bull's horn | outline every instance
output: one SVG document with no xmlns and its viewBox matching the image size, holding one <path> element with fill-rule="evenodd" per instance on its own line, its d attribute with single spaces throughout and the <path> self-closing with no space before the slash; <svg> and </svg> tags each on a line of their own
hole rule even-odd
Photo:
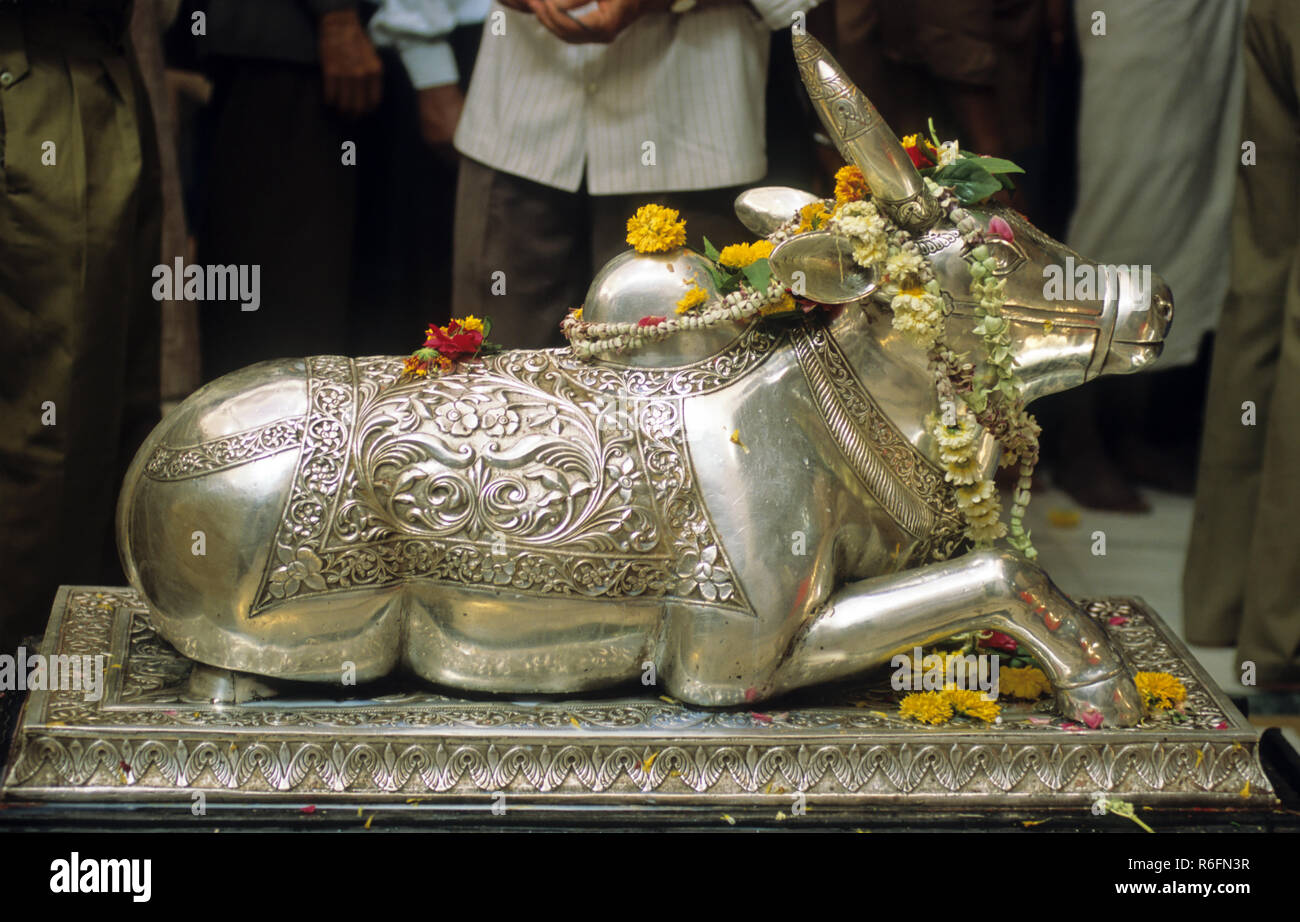
<svg viewBox="0 0 1300 922">
<path fill-rule="evenodd" d="M 806 90 L 822 122 L 842 156 L 861 170 L 871 190 L 874 201 L 900 226 L 914 233 L 924 232 L 940 218 L 940 211 L 902 145 L 871 102 L 848 77 L 822 44 L 802 30 L 792 30 L 794 55 Z"/>
</svg>

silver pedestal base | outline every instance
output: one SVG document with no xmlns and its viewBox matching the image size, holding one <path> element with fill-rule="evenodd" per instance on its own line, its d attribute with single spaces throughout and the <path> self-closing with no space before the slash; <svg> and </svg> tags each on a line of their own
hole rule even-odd
<svg viewBox="0 0 1300 922">
<path fill-rule="evenodd" d="M 104 696 L 92 703 L 82 691 L 30 691 L 4 773 L 3 793 L 8 800 L 190 800 L 200 791 L 208 799 L 294 803 L 387 801 L 479 805 L 603 805 L 625 809 L 651 803 L 745 807 L 892 805 L 896 808 L 1083 805 L 1103 796 L 1149 804 L 1260 808 L 1277 802 L 1259 761 L 1258 736 L 1159 618 L 1139 601 L 1112 599 L 1087 604 L 1104 625 L 1118 613 L 1129 620 L 1107 629 L 1135 669 L 1175 673 L 1189 689 L 1185 715 L 1162 714 L 1133 729 L 1084 730 L 1061 721 L 1050 702 L 1004 706 L 1002 725 L 953 724 L 931 729 L 900 720 L 887 672 L 758 711 L 701 711 L 654 695 L 576 701 L 454 698 L 423 691 L 345 698 L 347 690 L 282 686 L 280 697 L 253 701 L 265 683 L 230 681 L 229 704 L 195 699 L 224 683 L 191 674 L 196 667 L 155 635 L 138 595 L 125 588 L 63 587 L 57 597 L 41 653 L 47 655 L 107 655 Z"/>
</svg>

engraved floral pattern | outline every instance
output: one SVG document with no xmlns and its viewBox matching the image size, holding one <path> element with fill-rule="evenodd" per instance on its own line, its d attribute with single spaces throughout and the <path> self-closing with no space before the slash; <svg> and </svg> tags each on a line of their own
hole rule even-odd
<svg viewBox="0 0 1300 922">
<path fill-rule="evenodd" d="M 697 553 L 692 550 L 685 553 L 677 567 L 676 573 L 679 579 L 678 593 L 686 597 L 697 591 L 707 601 L 726 600 L 730 599 L 734 591 L 730 575 L 725 568 L 719 565 L 719 555 L 717 546 L 709 545 Z"/>
<path fill-rule="evenodd" d="M 322 562 L 318 556 L 305 547 L 298 549 L 294 554 L 282 546 L 276 550 L 283 564 L 273 570 L 269 578 L 268 591 L 278 599 L 294 595 L 302 587 L 319 591 L 327 587 L 321 572 Z"/>
<path fill-rule="evenodd" d="M 620 368 L 576 361 L 567 350 L 504 353 L 471 361 L 461 373 L 402 383 L 397 359 L 310 358 L 305 443 L 254 616 L 279 601 L 309 594 L 415 578 L 503 588 L 533 594 L 606 598 L 662 596 L 750 611 L 713 530 L 689 469 L 680 409 L 684 396 L 721 387 L 758 366 L 781 340 L 778 335 L 755 327 L 729 349 L 692 366 L 675 369 Z M 609 426 L 609 394 L 628 394 L 627 425 Z"/>
</svg>

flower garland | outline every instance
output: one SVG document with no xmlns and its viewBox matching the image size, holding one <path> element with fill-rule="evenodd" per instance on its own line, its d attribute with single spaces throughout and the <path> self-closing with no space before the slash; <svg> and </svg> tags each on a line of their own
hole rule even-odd
<svg viewBox="0 0 1300 922">
<path fill-rule="evenodd" d="M 678 302 L 680 316 L 673 318 L 661 316 L 646 316 L 636 322 L 610 323 L 595 323 L 582 320 L 581 309 L 570 312 L 561 323 L 561 330 L 569 340 L 575 355 L 586 358 L 603 353 L 620 353 L 641 348 L 649 343 L 661 341 L 682 331 L 707 329 L 725 323 L 743 321 L 762 313 L 765 308 L 780 307 L 791 300 L 780 281 L 773 279 L 765 291 L 735 291 L 705 304 L 689 292 L 683 300 L 691 299 L 693 307 L 681 311 L 682 301 Z M 707 297 L 697 286 L 694 290 Z"/>
<path fill-rule="evenodd" d="M 954 192 L 926 177 L 927 188 L 965 242 L 977 320 L 975 331 L 981 337 L 992 384 L 976 384 L 973 366 L 944 343 L 945 322 L 941 292 L 931 261 L 920 251 L 916 240 L 868 200 L 852 200 L 836 204 L 828 226 L 850 240 L 855 263 L 875 271 L 882 282 L 880 293 L 889 298 L 893 327 L 927 352 L 941 412 L 927 419 L 927 426 L 938 444 L 947 482 L 953 483 L 960 511 L 967 522 L 967 535 L 981 548 L 1009 534 L 1008 543 L 1032 560 L 1037 555 L 1023 521 L 1032 488 L 1032 472 L 1038 457 L 1038 426 L 1020 401 L 1022 383 L 1016 373 L 1008 323 L 1000 314 L 1005 300 L 1005 282 L 994 274 L 997 267 L 989 252 L 979 222 L 962 207 Z M 991 433 L 1003 446 L 1002 466 L 1020 463 L 1020 475 L 1013 495 L 1009 527 L 1001 521 L 1001 502 L 992 478 L 979 478 L 975 456 L 978 445 L 975 423 Z M 996 236 L 1011 240 L 1012 230 L 997 218 Z"/>
<path fill-rule="evenodd" d="M 988 547 L 1000 537 L 1031 560 L 1038 555 L 1023 522 L 1032 487 L 1032 473 L 1038 459 L 1039 426 L 1024 408 L 1008 323 L 1001 311 L 1007 297 L 979 221 L 963 208 L 1011 185 L 1005 174 L 1022 171 L 1013 162 L 964 152 L 956 141 L 939 142 L 930 124 L 931 140 L 912 135 L 903 138 L 903 147 L 923 177 L 928 190 L 963 240 L 977 322 L 974 328 L 983 345 L 985 372 L 976 380 L 976 366 L 945 344 L 944 302 L 932 262 L 920 249 L 917 240 L 876 207 L 860 169 L 849 165 L 836 172 L 835 199 L 808 204 L 764 240 L 728 245 L 720 251 L 705 239 L 706 267 L 719 294 L 714 300 L 694 281 L 676 304 L 675 316 L 648 316 L 631 323 L 594 323 L 583 320 L 581 307 L 566 316 L 560 327 L 579 357 L 635 350 L 684 331 L 813 309 L 819 305 L 796 298 L 772 277 L 768 259 L 775 245 L 797 234 L 830 229 L 849 240 L 855 263 L 873 271 L 882 282 L 877 294 L 888 299 L 894 328 L 926 351 L 940 411 L 925 421 L 939 449 L 939 459 L 966 524 L 966 534 L 977 547 Z M 652 204 L 641 207 L 628 222 L 628 242 L 640 253 L 668 252 L 685 244 L 685 224 L 676 210 Z M 1008 523 L 1002 521 L 1001 501 L 992 478 L 982 477 L 977 455 L 981 428 L 1002 445 L 1001 466 L 1020 465 Z M 1011 242 L 1014 232 L 1004 220 L 994 217 L 986 235 Z"/>
</svg>

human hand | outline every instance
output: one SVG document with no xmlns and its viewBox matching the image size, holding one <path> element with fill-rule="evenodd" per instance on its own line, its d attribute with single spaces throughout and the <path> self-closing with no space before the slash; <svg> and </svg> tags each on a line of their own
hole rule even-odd
<svg viewBox="0 0 1300 922">
<path fill-rule="evenodd" d="M 454 83 L 420 89 L 417 94 L 420 129 L 424 141 L 431 147 L 438 149 L 451 143 L 464 106 L 464 97 L 458 85 Z"/>
<path fill-rule="evenodd" d="M 319 54 L 324 85 L 324 101 L 347 116 L 356 117 L 371 111 L 378 105 L 382 95 L 382 62 L 361 23 L 356 8 L 326 12 L 319 19 Z"/>
<path fill-rule="evenodd" d="M 667 11 L 672 0 L 527 0 L 533 13 L 544 26 L 563 41 L 576 44 L 611 42 L 632 23 L 647 13 Z M 567 11 L 590 5 L 593 1 L 598 7 L 579 18 L 570 15 Z"/>
</svg>

